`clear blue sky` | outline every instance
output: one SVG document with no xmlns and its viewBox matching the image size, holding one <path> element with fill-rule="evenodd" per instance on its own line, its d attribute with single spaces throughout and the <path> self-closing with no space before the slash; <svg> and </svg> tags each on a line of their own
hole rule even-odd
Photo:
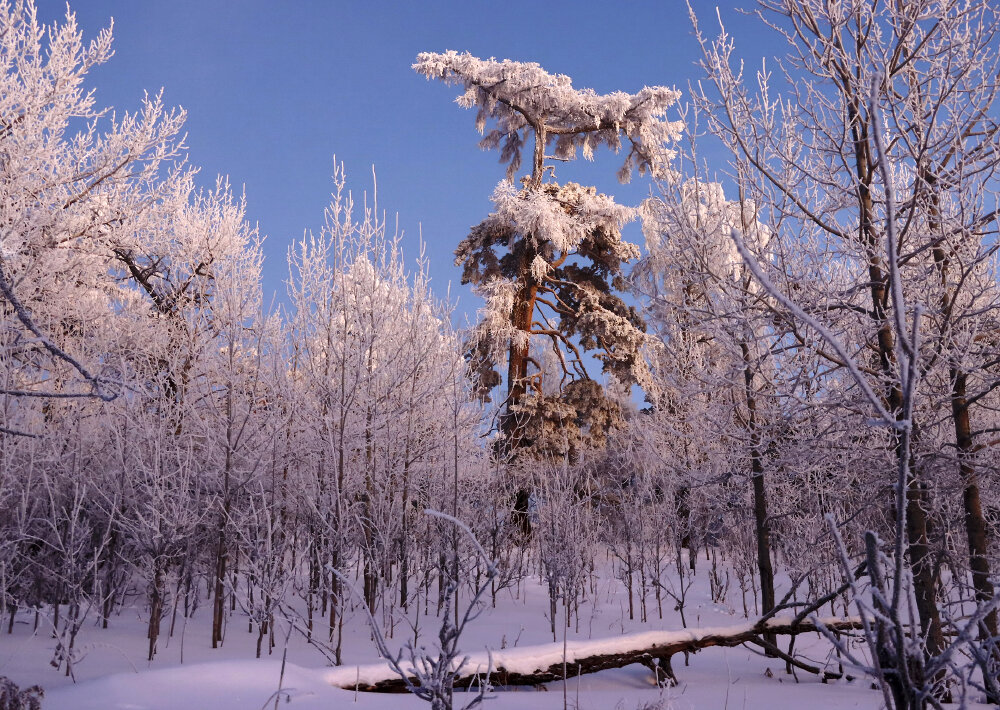
<svg viewBox="0 0 1000 710">
<path fill-rule="evenodd" d="M 480 152 L 472 114 L 452 103 L 458 89 L 427 81 L 409 69 L 418 51 L 467 50 L 478 56 L 536 61 L 551 72 L 569 74 L 577 87 L 635 92 L 645 85 L 686 86 L 700 75 L 694 66 L 697 53 L 684 3 L 679 0 L 627 0 L 619 4 L 584 1 L 355 2 L 346 0 L 76 0 L 70 3 L 87 38 L 114 19 L 115 56 L 91 76 L 100 104 L 134 111 L 144 90 L 156 92 L 163 86 L 166 105 L 186 108 L 190 162 L 202 167 L 201 182 L 209 186 L 218 174 L 228 175 L 237 190 L 245 185 L 249 216 L 266 236 L 265 289 L 283 296 L 287 246 L 307 229 L 319 229 L 330 192 L 333 154 L 346 165 L 348 180 L 356 195 L 371 186 L 371 165 L 377 169 L 380 207 L 399 216 L 408 257 L 417 255 L 418 227 L 422 225 L 435 291 L 442 296 L 450 281 L 461 312 L 471 314 L 477 305 L 452 264 L 453 246 L 490 210 L 489 195 L 504 173 L 495 153 Z M 620 187 L 613 178 L 621 161 L 605 151 L 593 163 L 560 170 L 558 177 L 592 184 L 628 203 L 637 203 L 651 188 L 644 178 Z M 721 7 L 723 18 L 738 39 L 738 52 L 756 65 L 772 38 L 758 23 L 737 14 L 731 4 Z M 65 13 L 63 0 L 37 0 L 41 18 L 49 23 Z M 693 0 L 705 29 L 715 31 L 715 2 Z M 641 241 L 637 227 L 628 236 Z"/>
</svg>

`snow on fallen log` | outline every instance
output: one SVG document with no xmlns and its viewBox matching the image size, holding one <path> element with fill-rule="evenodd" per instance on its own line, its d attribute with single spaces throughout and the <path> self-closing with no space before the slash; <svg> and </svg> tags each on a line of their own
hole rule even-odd
<svg viewBox="0 0 1000 710">
<path fill-rule="evenodd" d="M 565 667 L 569 677 L 640 663 L 654 669 L 659 681 L 676 681 L 669 661 L 675 653 L 694 652 L 712 646 L 734 647 L 747 642 L 758 642 L 763 633 L 789 635 L 819 631 L 818 625 L 808 618 L 797 622 L 792 619 L 771 618 L 767 622 L 726 627 L 696 628 L 674 631 L 656 631 L 627 634 L 615 637 L 584 641 L 567 641 L 565 648 L 561 642 L 492 651 L 492 670 L 489 680 L 495 686 L 532 685 L 563 679 Z M 375 692 L 404 692 L 406 684 L 384 662 L 359 666 L 342 666 L 322 672 L 322 679 L 338 688 Z M 456 685 L 463 687 L 482 681 L 489 667 L 489 655 L 485 652 L 470 654 L 456 681 Z M 833 617 L 819 620 L 820 625 L 832 631 L 862 628 L 860 617 Z M 831 673 L 825 677 L 838 677 Z"/>
</svg>

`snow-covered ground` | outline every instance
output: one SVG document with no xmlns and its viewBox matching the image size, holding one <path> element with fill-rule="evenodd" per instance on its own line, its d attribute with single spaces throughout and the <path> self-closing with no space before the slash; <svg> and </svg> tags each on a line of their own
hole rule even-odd
<svg viewBox="0 0 1000 710">
<path fill-rule="evenodd" d="M 863 685 L 824 685 L 805 679 L 799 684 L 778 674 L 770 678 L 741 651 L 719 648 L 717 660 L 693 658 L 680 687 L 662 690 L 652 687 L 648 671 L 640 665 L 583 677 L 568 684 L 566 699 L 570 708 L 599 710 L 651 708 L 662 702 L 662 708 L 765 708 L 769 710 L 809 708 L 878 708 L 880 696 Z M 49 691 L 44 706 L 47 710 L 171 710 L 204 708 L 208 710 L 257 710 L 268 706 L 278 685 L 280 661 L 233 661 L 191 664 L 135 674 L 119 674 Z M 315 670 L 292 665 L 286 667 L 285 686 L 290 694 L 290 702 L 278 706 L 309 710 L 353 707 L 378 709 L 427 707 L 411 696 L 357 693 L 331 688 Z M 486 707 L 525 710 L 562 708 L 564 700 L 562 682 L 548 684 L 542 688 L 496 693 Z M 457 707 L 462 705 L 459 693 Z"/>
<path fill-rule="evenodd" d="M 284 632 L 271 656 L 255 660 L 256 631 L 249 633 L 246 619 L 237 611 L 229 619 L 224 646 L 212 651 L 209 641 L 210 609 L 205 605 L 185 624 L 179 618 L 173 638 L 163 640 L 156 660 L 146 663 L 145 620 L 140 609 L 127 609 L 112 619 L 109 630 L 99 629 L 95 617 L 89 620 L 77 642 L 84 655 L 75 668 L 76 683 L 49 665 L 55 643 L 46 632 L 32 633 L 33 617 L 28 614 L 18 615 L 13 634 L 0 633 L 0 672 L 21 685 L 41 684 L 46 690 L 45 710 L 259 710 L 273 705 L 279 682 Z M 680 683 L 676 688 L 658 689 L 649 670 L 639 665 L 588 675 L 542 686 L 497 692 L 487 707 L 496 709 L 573 708 L 600 710 L 651 708 L 831 708 L 879 708 L 882 698 L 865 679 L 824 684 L 808 674 L 786 675 L 783 662 L 765 658 L 741 648 L 708 648 L 684 662 L 683 656 L 675 656 L 673 665 Z M 347 707 L 387 709 L 426 706 L 410 696 L 357 693 L 333 688 L 328 681 L 334 674 L 323 656 L 294 633 L 288 643 L 288 660 L 283 685 L 287 694 L 279 706 L 304 710 Z M 497 609 L 487 609 L 471 627 L 461 646 L 468 652 L 552 644 L 545 587 L 528 580 L 518 597 L 504 591 Z M 630 621 L 620 581 L 602 581 L 596 601 L 582 605 L 579 629 L 569 629 L 568 641 L 609 639 L 609 646 L 624 632 L 681 630 L 679 614 L 664 600 L 664 618 L 661 622 L 650 594 L 648 622 Z M 686 615 L 690 626 L 730 626 L 744 622 L 742 614 L 710 601 L 702 572 L 690 594 Z M 361 615 L 356 613 L 345 627 L 344 664 L 334 675 L 360 674 L 359 666 L 379 661 Z M 795 647 L 821 666 L 830 648 L 815 634 L 800 635 Z M 419 616 L 420 643 L 431 641 L 436 628 L 434 616 Z M 389 646 L 398 647 L 413 630 L 406 622 L 399 622 Z M 729 590 L 730 598 L 738 602 L 739 590 Z"/>
</svg>

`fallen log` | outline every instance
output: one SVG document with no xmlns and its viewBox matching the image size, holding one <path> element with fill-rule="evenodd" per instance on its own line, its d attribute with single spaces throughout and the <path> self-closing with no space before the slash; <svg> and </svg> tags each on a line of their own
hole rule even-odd
<svg viewBox="0 0 1000 710">
<path fill-rule="evenodd" d="M 671 657 L 678 653 L 693 653 L 712 646 L 733 647 L 749 642 L 758 642 L 763 634 L 792 635 L 819 631 L 818 626 L 811 619 L 771 618 L 765 622 L 738 626 L 634 633 L 604 639 L 567 642 L 565 648 L 561 642 L 492 651 L 492 669 L 488 680 L 494 686 L 515 686 L 534 685 L 564 679 L 564 668 L 569 677 L 640 663 L 652 669 L 658 683 L 675 684 L 676 680 L 671 664 Z M 385 662 L 361 666 L 341 666 L 324 672 L 323 679 L 334 687 L 370 692 L 406 692 L 405 683 Z M 456 687 L 466 687 L 483 682 L 490 664 L 489 653 L 470 654 L 456 681 Z M 820 619 L 821 625 L 832 631 L 862 628 L 860 617 Z M 838 678 L 839 674 L 817 669 L 825 678 Z"/>
</svg>

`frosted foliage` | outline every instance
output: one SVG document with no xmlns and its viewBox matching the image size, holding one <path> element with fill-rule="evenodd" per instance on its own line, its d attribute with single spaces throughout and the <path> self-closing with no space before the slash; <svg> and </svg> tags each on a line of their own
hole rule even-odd
<svg viewBox="0 0 1000 710">
<path fill-rule="evenodd" d="M 306 351 L 311 359 L 310 367 L 321 370 L 330 361 L 341 363 L 355 357 L 370 374 L 384 369 L 396 361 L 402 342 L 414 336 L 404 330 L 417 322 L 428 332 L 437 333 L 445 331 L 444 322 L 424 299 L 425 295 L 410 287 L 393 268 L 377 262 L 368 254 L 360 253 L 341 266 L 342 271 L 329 277 L 332 283 L 327 294 L 328 302 L 349 304 L 349 308 L 324 314 L 331 317 L 335 338 L 324 332 L 311 333 Z M 308 278 L 323 274 L 326 264 L 307 265 L 303 262 L 312 259 L 327 260 L 326 245 L 309 247 L 299 245 L 299 278 Z M 409 313 L 412 322 L 397 321 L 377 314 Z M 453 345 L 445 336 L 436 337 L 434 347 L 444 349 Z M 384 332 L 372 334 L 365 331 L 376 320 L 384 326 Z M 308 304 L 299 304 L 299 308 L 307 308 Z"/>
<path fill-rule="evenodd" d="M 517 284 L 509 279 L 495 278 L 484 284 L 477 291 L 485 299 L 485 306 L 479 311 L 480 321 L 475 330 L 474 338 L 484 352 L 488 353 L 495 362 L 502 363 L 510 346 L 524 347 L 528 344 L 529 334 L 515 327 L 511 322 L 510 315 L 514 305 Z"/>
<path fill-rule="evenodd" d="M 726 200 L 722 184 L 691 179 L 679 184 L 677 197 L 667 209 L 661 199 L 646 200 L 641 210 L 647 247 L 654 261 L 666 248 L 665 240 L 680 232 L 695 234 L 706 262 L 705 266 L 713 273 L 723 278 L 738 279 L 743 275 L 743 261 L 731 237 L 733 230 L 738 230 L 747 242 L 759 249 L 766 249 L 770 236 L 768 228 L 759 221 L 757 206 L 752 200 L 734 201 Z"/>
<path fill-rule="evenodd" d="M 171 219 L 165 206 L 187 201 L 191 190 L 184 168 L 173 163 L 183 146 L 179 133 L 185 114 L 165 110 L 158 97 L 145 97 L 137 113 L 112 116 L 95 104 L 93 93 L 84 89 L 87 72 L 111 58 L 111 31 L 103 30 L 90 43 L 84 41 L 73 14 L 67 10 L 64 22 L 48 27 L 39 24 L 33 2 L 0 2 L 0 186 L 0 290 L 6 303 L 0 318 L 0 365 L 12 391 L 31 391 L 36 397 L 53 393 L 110 397 L 119 389 L 120 369 L 105 352 L 107 339 L 121 337 L 123 319 L 107 319 L 109 311 L 127 315 L 144 304 L 145 295 L 136 292 L 136 274 L 120 272 L 122 254 L 143 250 Z"/>
<path fill-rule="evenodd" d="M 634 322 L 613 312 L 598 308 L 599 294 L 588 293 L 581 299 L 591 306 L 579 319 L 578 327 L 587 337 L 602 343 L 615 343 L 616 347 L 594 354 L 598 360 L 609 361 L 618 361 L 632 363 L 632 374 L 637 378 L 639 385 L 643 384 L 644 377 L 640 374 L 642 359 L 635 357 L 646 341 L 645 333 L 635 326 Z"/>
<path fill-rule="evenodd" d="M 549 263 L 540 255 L 536 255 L 531 264 L 530 269 L 531 277 L 536 281 L 540 281 L 544 279 L 549 270 Z"/>
<path fill-rule="evenodd" d="M 524 234 L 538 250 L 549 246 L 564 254 L 575 251 L 587 237 L 599 230 L 618 236 L 623 225 L 634 218 L 636 210 L 615 204 L 612 198 L 596 192 L 595 188 L 585 188 L 572 182 L 560 187 L 549 185 L 542 191 L 523 190 L 517 191 L 509 181 L 502 181 L 493 192 L 493 200 L 497 210 L 488 218 L 496 223 L 494 229 Z M 615 256 L 624 261 L 638 257 L 638 248 L 631 244 L 618 240 Z"/>
<path fill-rule="evenodd" d="M 619 92 L 601 95 L 590 89 L 575 89 L 568 75 L 548 73 L 536 63 L 477 58 L 466 52 L 447 51 L 443 53 L 420 53 L 413 68 L 425 77 L 464 87 L 464 92 L 456 101 L 464 108 L 477 108 L 476 126 L 483 136 L 480 145 L 485 149 L 500 149 L 502 162 L 508 163 L 508 176 L 512 176 L 520 166 L 522 150 L 532 127 L 544 126 L 544 143 L 552 146 L 556 158 L 572 159 L 579 149 L 587 160 L 592 159 L 595 149 L 603 145 L 617 152 L 623 147 L 623 136 L 631 147 L 619 174 L 621 181 L 627 181 L 636 167 L 642 175 L 647 172 L 663 178 L 676 153 L 666 146 L 679 138 L 682 124 L 665 120 L 666 112 L 679 98 L 681 92 L 667 87 L 646 87 L 634 94 Z M 487 131 L 487 123 L 492 120 L 496 125 Z"/>
</svg>

